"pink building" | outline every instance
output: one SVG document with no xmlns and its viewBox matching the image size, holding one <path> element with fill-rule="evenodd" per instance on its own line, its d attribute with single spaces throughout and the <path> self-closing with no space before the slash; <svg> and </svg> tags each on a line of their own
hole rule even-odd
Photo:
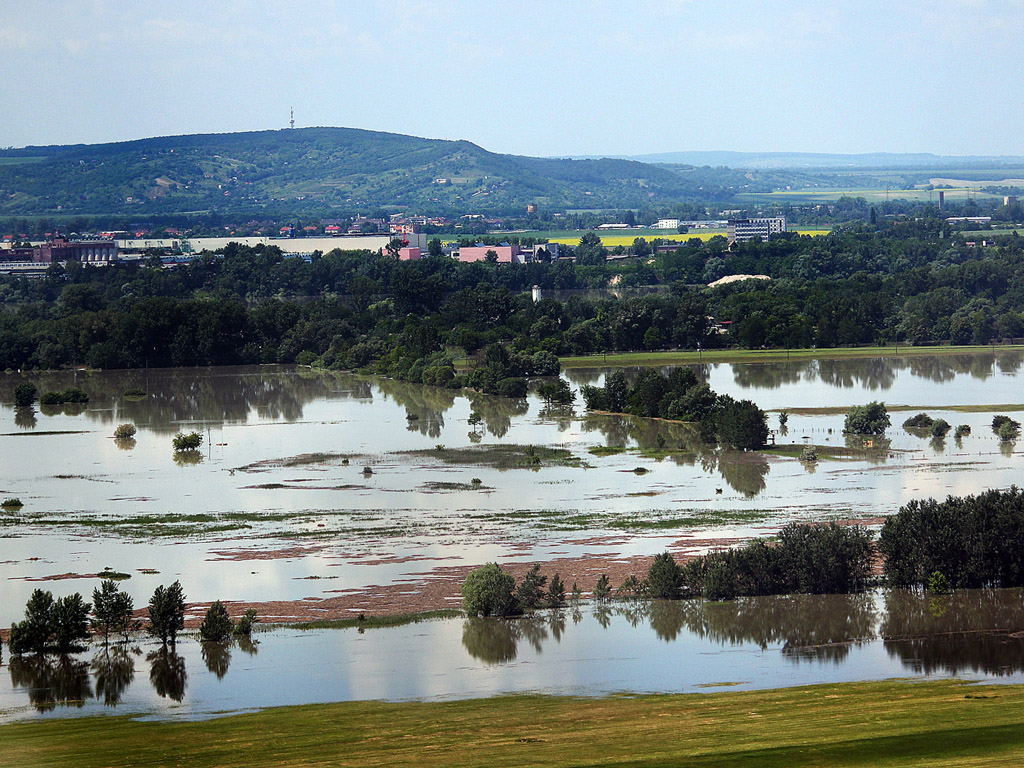
<svg viewBox="0 0 1024 768">
<path fill-rule="evenodd" d="M 479 245 L 470 247 L 463 247 L 459 249 L 458 256 L 459 261 L 468 263 L 486 260 L 487 252 L 492 251 L 496 253 L 498 263 L 522 263 L 523 259 L 518 245 L 506 245 L 494 246 Z"/>
<path fill-rule="evenodd" d="M 402 247 L 398 252 L 400 261 L 410 260 L 408 261 L 420 260 L 422 252 L 420 248 L 416 247 Z"/>
</svg>

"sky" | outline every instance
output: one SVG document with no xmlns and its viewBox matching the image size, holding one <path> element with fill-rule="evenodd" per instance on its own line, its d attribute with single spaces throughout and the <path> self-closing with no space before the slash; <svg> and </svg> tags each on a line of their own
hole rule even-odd
<svg viewBox="0 0 1024 768">
<path fill-rule="evenodd" d="M 701 150 L 813 152 L 929 152 L 953 155 L 1024 155 L 1024 80 L 1021 76 L 1024 0 L 864 0 L 832 2 L 733 0 L 536 1 L 430 0 L 359 1 L 161 0 L 0 0 L 0 146 L 106 142 L 154 136 L 286 128 L 294 106 L 296 127 L 344 126 L 438 138 L 467 139 L 493 151 L 527 155 L 622 155 Z"/>
</svg>

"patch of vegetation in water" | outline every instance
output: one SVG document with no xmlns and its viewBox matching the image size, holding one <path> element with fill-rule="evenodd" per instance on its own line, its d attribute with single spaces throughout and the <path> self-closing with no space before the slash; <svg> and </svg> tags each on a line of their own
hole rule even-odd
<svg viewBox="0 0 1024 768">
<path fill-rule="evenodd" d="M 493 490 L 491 486 L 486 486 L 479 482 L 473 483 L 434 481 L 430 481 L 423 484 L 421 487 L 430 491 L 472 491 Z"/>
<path fill-rule="evenodd" d="M 623 454 L 626 450 L 626 448 L 621 446 L 595 446 L 588 449 L 588 453 L 597 457 Z"/>
<path fill-rule="evenodd" d="M 101 571 L 97 574 L 97 578 L 119 581 L 130 579 L 131 573 L 119 572 L 108 567 Z"/>
<path fill-rule="evenodd" d="M 584 468 L 590 466 L 568 449 L 537 445 L 499 444 L 489 444 L 458 448 L 450 448 L 440 445 L 432 449 L 401 452 L 401 455 L 411 456 L 419 458 L 435 458 L 452 465 L 487 465 L 499 469 L 534 468 L 556 466 Z"/>
</svg>

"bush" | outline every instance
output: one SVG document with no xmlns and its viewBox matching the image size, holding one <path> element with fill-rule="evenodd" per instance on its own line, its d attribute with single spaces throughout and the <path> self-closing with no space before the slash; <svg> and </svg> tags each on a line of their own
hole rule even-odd
<svg viewBox="0 0 1024 768">
<path fill-rule="evenodd" d="M 12 624 L 9 644 L 11 652 L 16 654 L 31 653 L 42 654 L 52 647 L 63 654 L 76 649 L 79 641 L 88 637 L 88 615 L 90 607 L 78 593 L 55 600 L 50 592 L 36 589 L 26 604 L 24 621 Z"/>
<path fill-rule="evenodd" d="M 177 632 L 184 627 L 185 597 L 179 581 L 175 581 L 170 587 L 158 586 L 150 599 L 148 609 L 149 620 L 146 632 L 161 639 L 164 644 L 175 644 Z"/>
<path fill-rule="evenodd" d="M 955 430 L 954 436 L 958 439 L 971 434 L 971 426 L 964 424 L 957 426 Z"/>
<path fill-rule="evenodd" d="M 88 395 L 81 389 L 72 387 L 61 391 L 49 391 L 43 394 L 40 399 L 41 405 L 61 405 L 65 403 L 73 403 L 80 404 L 87 403 L 89 399 Z"/>
<path fill-rule="evenodd" d="M 655 557 L 648 571 L 647 579 L 649 596 L 653 598 L 666 599 L 675 599 L 679 597 L 682 584 L 682 572 L 672 555 L 668 552 L 663 552 Z"/>
<path fill-rule="evenodd" d="M 19 498 L 15 497 L 5 498 L 1 504 L 0 502 L 0 507 L 7 509 L 19 509 L 23 507 L 23 503 Z"/>
<path fill-rule="evenodd" d="M 1020 426 L 1018 422 L 1010 420 L 1001 424 L 998 430 L 998 436 L 1001 441 L 1006 442 L 1016 440 L 1020 433 Z"/>
<path fill-rule="evenodd" d="M 884 403 L 874 401 L 863 406 L 856 406 L 850 409 L 846 417 L 843 429 L 843 433 L 863 435 L 882 435 L 891 424 Z"/>
<path fill-rule="evenodd" d="M 1007 490 L 991 490 L 976 496 L 950 497 L 941 502 L 932 499 L 911 501 L 886 520 L 881 532 L 879 550 L 885 559 L 885 575 L 894 587 L 927 587 L 932 574 L 938 570 L 944 575 L 950 588 L 1012 587 L 1024 586 L 1024 493 L 1015 486 Z"/>
<path fill-rule="evenodd" d="M 520 609 L 524 611 L 533 610 L 541 606 L 544 599 L 544 588 L 547 583 L 547 577 L 540 574 L 540 564 L 534 564 L 524 577 L 516 589 L 515 597 Z"/>
<path fill-rule="evenodd" d="M 721 396 L 716 411 L 717 434 L 719 442 L 735 449 L 748 450 L 756 450 L 764 447 L 769 433 L 766 413 L 750 400 L 735 401 L 728 396 Z"/>
<path fill-rule="evenodd" d="M 932 423 L 930 430 L 931 436 L 940 439 L 944 438 L 951 428 L 951 425 L 943 419 L 939 418 Z"/>
<path fill-rule="evenodd" d="M 513 595 L 516 580 L 511 575 L 501 570 L 497 563 L 489 563 L 479 568 L 475 569 L 469 573 L 462 587 L 463 603 L 464 610 L 471 616 L 506 616 L 515 615 L 521 612 L 517 601 Z"/>
<path fill-rule="evenodd" d="M 222 642 L 228 639 L 234 630 L 234 624 L 230 618 L 227 610 L 220 600 L 215 600 L 208 609 L 199 630 L 202 640 L 209 642 Z"/>
<path fill-rule="evenodd" d="M 33 384 L 27 383 L 23 383 L 15 387 L 14 391 L 15 405 L 19 407 L 24 407 L 31 406 L 36 399 L 38 391 L 37 387 Z"/>
<path fill-rule="evenodd" d="M 254 626 L 258 621 L 256 608 L 249 608 L 243 614 L 235 626 L 233 631 L 235 635 L 243 636 L 247 637 L 251 635 Z"/>
<path fill-rule="evenodd" d="M 147 395 L 146 391 L 136 387 L 127 389 L 123 392 L 123 396 L 127 399 L 132 400 L 139 400 L 145 398 Z"/>
<path fill-rule="evenodd" d="M 607 599 L 611 592 L 611 588 L 609 580 L 606 574 L 602 574 L 597 581 L 593 593 L 594 598 L 601 600 Z"/>
<path fill-rule="evenodd" d="M 557 609 L 563 607 L 566 602 L 565 586 L 557 571 L 552 577 L 549 585 L 547 599 L 547 607 Z"/>
<path fill-rule="evenodd" d="M 187 434 L 179 432 L 174 437 L 172 441 L 173 448 L 175 452 L 194 451 L 200 448 L 203 439 L 201 433 L 195 432 L 191 432 Z"/>
<path fill-rule="evenodd" d="M 799 461 L 812 463 L 818 461 L 818 455 L 815 446 L 811 445 L 807 445 L 802 450 Z"/>
<path fill-rule="evenodd" d="M 906 429 L 930 429 L 934 420 L 925 413 L 920 413 L 903 421 L 903 427 Z"/>
<path fill-rule="evenodd" d="M 1020 427 L 1020 423 L 1004 415 L 995 415 L 992 421 L 992 429 L 995 434 L 999 436 L 1001 440 L 1013 440 L 1019 433 Z M 1009 436 L 1004 438 L 1004 434 Z"/>
<path fill-rule="evenodd" d="M 528 389 L 528 383 L 525 378 L 517 377 L 509 377 L 499 380 L 497 387 L 497 394 L 504 397 L 511 398 L 522 398 L 526 396 Z"/>
<path fill-rule="evenodd" d="M 114 438 L 119 439 L 129 439 L 134 437 L 137 431 L 135 425 L 130 423 L 125 423 L 117 426 L 113 434 Z"/>
</svg>

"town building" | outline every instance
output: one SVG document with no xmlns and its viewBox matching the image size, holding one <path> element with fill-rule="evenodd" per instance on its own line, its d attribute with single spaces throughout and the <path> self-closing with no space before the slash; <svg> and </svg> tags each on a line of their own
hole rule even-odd
<svg viewBox="0 0 1024 768">
<path fill-rule="evenodd" d="M 486 245 L 478 243 L 474 246 L 460 248 L 458 252 L 458 260 L 465 263 L 482 261 L 486 260 L 488 251 L 492 251 L 496 254 L 498 263 L 523 263 L 524 259 L 519 246 L 506 243 L 499 245 Z"/>
<path fill-rule="evenodd" d="M 727 237 L 730 244 L 738 241 L 742 242 L 757 239 L 767 241 L 771 235 L 786 232 L 786 217 L 765 217 L 763 218 L 733 219 L 727 220 Z"/>
<path fill-rule="evenodd" d="M 46 263 L 76 261 L 92 264 L 106 264 L 118 261 L 118 244 L 112 240 L 71 240 L 63 236 L 56 236 L 51 240 L 33 248 L 33 261 L 40 263 Z"/>
</svg>

